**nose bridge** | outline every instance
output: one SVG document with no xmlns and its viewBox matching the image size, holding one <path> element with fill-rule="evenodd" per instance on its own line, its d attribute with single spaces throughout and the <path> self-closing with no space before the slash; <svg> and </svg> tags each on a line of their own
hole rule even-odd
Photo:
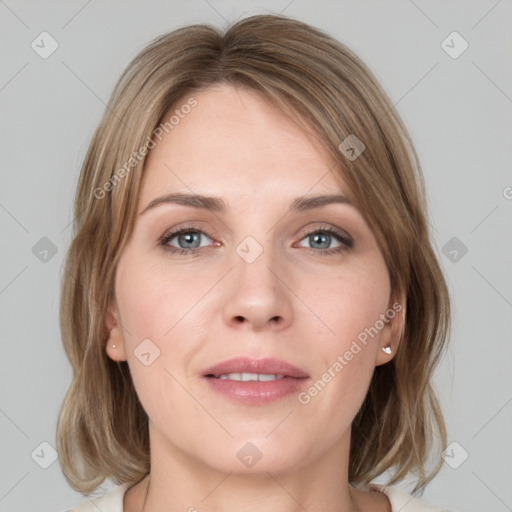
<svg viewBox="0 0 512 512">
<path fill-rule="evenodd" d="M 283 327 L 289 324 L 292 318 L 292 306 L 290 294 L 285 284 L 286 280 L 283 260 L 273 246 L 270 237 L 256 239 L 252 236 L 246 236 L 235 249 L 234 260 L 235 269 L 232 276 L 229 294 L 224 306 L 224 313 L 225 321 L 231 325 L 249 324 L 255 329 L 259 329 L 267 325 L 278 325 Z"/>
<path fill-rule="evenodd" d="M 269 238 L 261 243 L 251 236 L 247 236 L 236 248 L 237 259 L 236 262 L 236 272 L 239 285 L 257 290 L 259 287 L 263 293 L 267 287 L 275 291 L 277 287 L 276 282 L 276 272 L 279 266 L 279 258 L 274 247 L 272 247 L 272 242 Z"/>
</svg>

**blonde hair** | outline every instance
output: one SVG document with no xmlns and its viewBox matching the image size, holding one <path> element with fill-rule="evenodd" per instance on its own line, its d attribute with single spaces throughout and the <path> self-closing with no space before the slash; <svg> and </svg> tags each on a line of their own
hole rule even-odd
<svg viewBox="0 0 512 512">
<path fill-rule="evenodd" d="M 133 229 L 145 159 L 160 126 L 171 128 L 166 116 L 180 102 L 189 104 L 193 94 L 215 84 L 229 83 L 261 93 L 291 117 L 307 120 L 336 162 L 333 172 L 344 180 L 375 235 L 389 270 L 392 293 L 400 298 L 406 312 L 401 341 L 396 355 L 389 363 L 376 367 L 366 398 L 353 422 L 349 466 L 349 481 L 355 485 L 365 485 L 388 470 L 394 472 L 387 484 L 393 484 L 411 473 L 418 480 L 414 491 L 421 490 L 437 473 L 443 463 L 438 453 L 434 469 L 427 468 L 436 436 L 441 450 L 446 448 L 446 428 L 431 380 L 447 339 L 450 321 L 449 293 L 429 238 L 423 177 L 411 138 L 384 91 L 367 67 L 348 48 L 325 33 L 302 22 L 278 15 L 260 15 L 242 19 L 223 33 L 208 25 L 190 25 L 157 38 L 130 63 L 117 83 L 100 124 L 94 134 L 81 171 L 75 199 L 73 235 L 65 263 L 62 281 L 60 318 L 63 343 L 73 369 L 73 379 L 60 410 L 57 427 L 57 444 L 62 470 L 71 487 L 84 494 L 91 492 L 108 477 L 118 484 L 139 482 L 150 470 L 148 419 L 136 393 L 127 363 L 112 361 L 106 354 L 105 313 L 113 298 L 116 263 Z M 340 142 L 353 133 L 367 146 L 362 155 L 352 161 L 339 150 Z"/>
</svg>

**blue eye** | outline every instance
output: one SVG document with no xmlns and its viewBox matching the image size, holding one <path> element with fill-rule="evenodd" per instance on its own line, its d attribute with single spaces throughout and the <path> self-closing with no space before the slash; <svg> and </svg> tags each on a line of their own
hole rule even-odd
<svg viewBox="0 0 512 512">
<path fill-rule="evenodd" d="M 161 244 L 171 247 L 171 251 L 182 254 L 189 252 L 194 252 L 201 247 L 201 237 L 205 237 L 212 241 L 203 231 L 195 228 L 183 228 L 167 235 L 162 239 Z M 170 243 L 176 239 L 177 246 L 172 243 Z"/>
<path fill-rule="evenodd" d="M 329 227 L 321 227 L 307 233 L 301 240 L 299 247 L 303 247 L 313 251 L 317 254 L 322 255 L 335 255 L 352 248 L 354 243 L 352 238 L 348 234 Z M 163 236 L 159 243 L 172 253 L 177 254 L 193 254 L 197 252 L 211 244 L 212 240 L 205 232 L 192 226 L 188 226 L 177 230 Z M 210 242 L 203 244 L 201 243 L 204 237 Z M 308 241 L 309 246 L 302 245 L 302 241 Z M 332 248 L 333 242 L 338 244 Z"/>
<path fill-rule="evenodd" d="M 307 240 L 310 244 L 308 248 L 313 249 L 320 249 L 316 252 L 323 255 L 327 255 L 344 251 L 353 247 L 353 241 L 349 236 L 330 227 L 325 228 L 318 228 L 306 234 L 306 236 L 301 240 Z M 330 247 L 333 240 L 339 244 L 334 247 Z"/>
</svg>

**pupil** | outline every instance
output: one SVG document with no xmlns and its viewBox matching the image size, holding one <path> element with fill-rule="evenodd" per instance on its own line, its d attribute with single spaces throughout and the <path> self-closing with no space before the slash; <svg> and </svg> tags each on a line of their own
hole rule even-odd
<svg viewBox="0 0 512 512">
<path fill-rule="evenodd" d="M 182 242 L 186 244 L 193 244 L 194 242 L 194 236 L 196 239 L 196 243 L 199 239 L 198 233 L 185 233 L 180 236 L 180 242 Z M 198 246 L 197 242 L 192 248 L 198 247 Z M 187 247 L 185 248 L 189 248 L 191 247 Z"/>
<path fill-rule="evenodd" d="M 314 243 L 319 243 L 322 249 L 323 248 L 328 248 L 330 239 L 330 235 L 322 234 L 314 234 L 313 237 Z"/>
</svg>

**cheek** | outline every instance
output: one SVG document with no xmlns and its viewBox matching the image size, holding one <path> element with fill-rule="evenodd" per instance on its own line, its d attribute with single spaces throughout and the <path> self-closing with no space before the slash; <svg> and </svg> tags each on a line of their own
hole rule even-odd
<svg viewBox="0 0 512 512">
<path fill-rule="evenodd" d="M 354 415 L 364 398 L 374 370 L 380 332 L 383 326 L 380 315 L 385 313 L 389 300 L 390 284 L 384 260 L 378 260 L 372 265 L 354 266 L 340 270 L 337 275 L 328 280 L 323 288 L 315 287 L 313 293 L 308 294 L 308 304 L 318 316 L 310 321 L 315 321 L 315 338 L 314 344 L 318 360 L 317 372 L 314 382 L 320 381 L 316 387 L 324 405 L 337 411 L 344 417 Z M 311 390 L 314 395 L 316 390 Z"/>
<path fill-rule="evenodd" d="M 205 295 L 218 279 L 209 272 L 208 275 L 191 275 L 174 269 L 172 273 L 162 262 L 155 263 L 138 255 L 127 253 L 119 263 L 116 281 L 116 289 L 122 322 L 125 327 L 124 338 L 127 360 L 137 392 L 144 406 L 151 408 L 153 404 L 158 404 L 155 413 L 157 417 L 165 400 L 168 412 L 180 406 L 180 397 L 183 393 L 178 382 L 183 382 L 190 361 L 208 330 L 208 325 L 211 319 L 205 310 L 208 305 Z M 183 396 L 184 400 L 190 402 L 189 397 Z"/>
<path fill-rule="evenodd" d="M 328 340 L 328 346 L 341 350 L 360 335 L 364 339 L 364 333 L 375 325 L 381 314 L 385 313 L 389 301 L 390 285 L 387 269 L 383 260 L 375 258 L 372 264 L 352 264 L 342 268 L 328 279 L 322 281 L 326 284 L 322 287 L 309 285 L 308 303 L 323 321 L 323 339 Z M 378 338 L 378 336 L 369 337 L 369 340 Z"/>
<path fill-rule="evenodd" d="M 183 422 L 171 422 L 168 418 L 202 418 L 200 410 L 187 393 L 184 373 L 194 342 L 195 336 L 191 327 L 193 304 L 197 302 L 197 294 L 202 291 L 196 286 L 184 286 L 182 280 L 163 275 L 163 270 L 151 265 L 146 266 L 126 258 L 119 266 L 118 272 L 116 294 L 119 298 L 120 313 L 125 325 L 124 338 L 127 360 L 138 397 L 144 409 L 153 422 L 170 435 L 186 439 L 188 434 L 183 429 Z"/>
<path fill-rule="evenodd" d="M 128 256 L 124 261 L 120 262 L 118 270 L 116 293 L 122 305 L 121 313 L 127 324 L 127 329 L 130 333 L 128 337 L 130 345 L 136 344 L 145 338 L 153 339 L 158 346 L 164 346 L 173 337 L 174 331 L 179 329 L 182 323 L 188 323 L 194 315 L 194 308 L 211 285 L 212 278 L 206 280 L 197 275 L 189 275 L 185 272 L 167 267 L 164 262 L 155 263 L 149 258 Z"/>
</svg>

